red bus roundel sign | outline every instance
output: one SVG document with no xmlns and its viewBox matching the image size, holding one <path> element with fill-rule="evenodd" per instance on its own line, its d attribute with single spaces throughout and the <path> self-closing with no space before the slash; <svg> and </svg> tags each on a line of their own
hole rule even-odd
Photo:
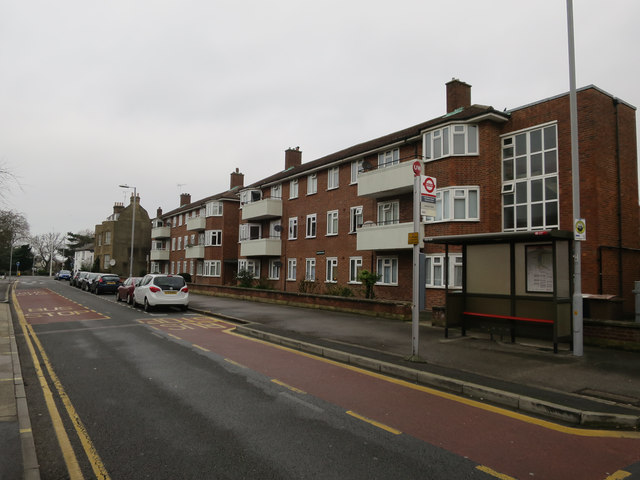
<svg viewBox="0 0 640 480">
<path fill-rule="evenodd" d="M 435 193 L 436 185 L 435 178 L 428 176 L 427 175 L 422 183 L 423 188 L 421 193 L 429 195 L 434 195 Z"/>
<path fill-rule="evenodd" d="M 418 161 L 416 160 L 413 164 L 413 168 L 414 176 L 419 176 L 421 175 L 421 171 L 422 169 L 420 161 Z"/>
</svg>

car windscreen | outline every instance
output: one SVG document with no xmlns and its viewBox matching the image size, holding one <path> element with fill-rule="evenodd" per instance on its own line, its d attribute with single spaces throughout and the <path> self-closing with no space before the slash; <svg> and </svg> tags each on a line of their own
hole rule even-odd
<svg viewBox="0 0 640 480">
<path fill-rule="evenodd" d="M 103 275 L 102 277 L 103 281 L 119 281 L 119 276 L 115 275 Z"/>
<path fill-rule="evenodd" d="M 163 290 L 179 290 L 185 285 L 185 281 L 183 277 L 177 276 L 170 276 L 168 277 L 159 277 L 155 278 L 153 283 L 157 286 Z"/>
</svg>

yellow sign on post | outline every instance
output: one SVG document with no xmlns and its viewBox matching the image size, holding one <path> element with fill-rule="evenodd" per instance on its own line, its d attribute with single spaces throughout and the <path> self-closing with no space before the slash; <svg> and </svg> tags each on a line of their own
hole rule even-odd
<svg viewBox="0 0 640 480">
<path fill-rule="evenodd" d="M 418 232 L 412 232 L 408 233 L 408 244 L 411 245 L 418 245 L 419 241 L 419 236 Z"/>
</svg>

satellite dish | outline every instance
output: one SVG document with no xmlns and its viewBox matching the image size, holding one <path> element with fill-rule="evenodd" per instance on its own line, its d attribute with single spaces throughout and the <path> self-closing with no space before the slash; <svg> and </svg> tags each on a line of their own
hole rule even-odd
<svg viewBox="0 0 640 480">
<path fill-rule="evenodd" d="M 276 225 L 275 224 L 274 229 L 276 232 L 281 232 L 283 229 L 281 225 Z"/>
<path fill-rule="evenodd" d="M 109 263 L 110 266 L 112 267 L 116 265 L 116 261 L 115 259 L 111 259 Z"/>
</svg>

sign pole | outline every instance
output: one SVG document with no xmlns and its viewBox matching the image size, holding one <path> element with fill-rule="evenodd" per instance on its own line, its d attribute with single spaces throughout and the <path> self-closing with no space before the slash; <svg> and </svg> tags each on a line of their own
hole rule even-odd
<svg viewBox="0 0 640 480">
<path fill-rule="evenodd" d="M 420 224 L 421 200 L 421 195 L 420 184 L 422 168 L 421 162 L 415 161 L 413 167 L 414 174 L 413 197 L 413 231 L 418 233 L 418 242 L 413 243 L 413 260 L 412 283 L 412 354 L 407 360 L 417 362 L 423 362 L 419 355 L 419 297 L 420 293 L 419 276 L 419 259 L 420 249 L 419 240 L 420 236 L 419 232 Z"/>
</svg>

